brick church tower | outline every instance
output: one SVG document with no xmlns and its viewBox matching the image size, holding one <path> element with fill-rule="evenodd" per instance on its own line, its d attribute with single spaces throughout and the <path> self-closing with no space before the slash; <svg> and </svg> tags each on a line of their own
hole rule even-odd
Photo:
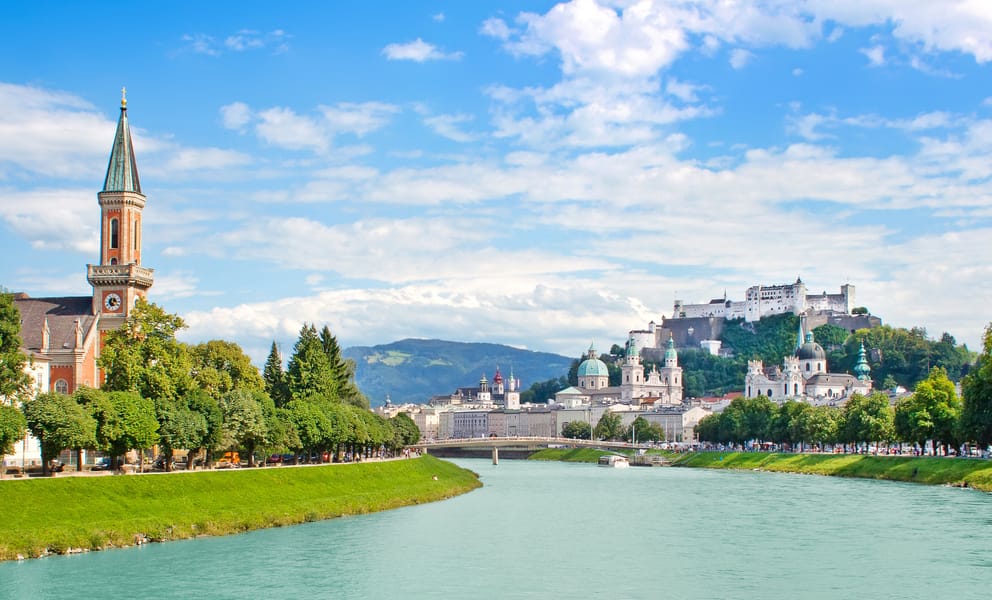
<svg viewBox="0 0 992 600">
<path fill-rule="evenodd" d="M 100 264 L 87 266 L 87 279 L 93 288 L 93 314 L 101 314 L 99 328 L 101 332 L 118 328 L 125 320 L 138 297 L 144 297 L 153 283 L 153 270 L 141 266 L 141 219 L 146 197 L 142 194 L 128 121 L 125 90 L 122 91 L 120 115 L 103 188 L 98 194 L 101 216 Z"/>
<path fill-rule="evenodd" d="M 33 298 L 23 293 L 15 294 L 14 303 L 20 312 L 22 349 L 31 359 L 31 372 L 36 390 L 71 393 L 81 386 L 99 387 L 103 381 L 98 365 L 104 333 L 122 326 L 139 296 L 144 298 L 153 283 L 153 271 L 141 265 L 141 231 L 142 213 L 146 200 L 141 191 L 128 121 L 126 103 L 122 90 L 121 110 L 103 188 L 98 194 L 101 222 L 100 263 L 87 265 L 87 279 L 93 290 L 89 296 Z"/>
</svg>

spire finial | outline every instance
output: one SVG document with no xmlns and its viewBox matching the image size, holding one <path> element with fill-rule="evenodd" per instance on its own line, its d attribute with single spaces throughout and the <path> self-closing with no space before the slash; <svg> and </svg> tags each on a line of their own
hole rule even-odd
<svg viewBox="0 0 992 600">
<path fill-rule="evenodd" d="M 121 91 L 122 94 L 121 99 L 121 107 L 122 109 L 126 109 L 127 102 L 126 97 L 126 87 L 122 86 Z"/>
</svg>

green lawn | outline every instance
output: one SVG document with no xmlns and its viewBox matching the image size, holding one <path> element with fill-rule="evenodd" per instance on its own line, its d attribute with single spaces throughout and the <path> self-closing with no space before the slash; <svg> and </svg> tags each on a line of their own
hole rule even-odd
<svg viewBox="0 0 992 600">
<path fill-rule="evenodd" d="M 0 481 L 0 503 L 4 514 L 0 522 L 0 560 L 64 552 L 71 548 L 93 549 L 132 545 L 138 540 L 162 541 L 204 535 L 218 535 L 370 512 L 443 499 L 475 489 L 481 484 L 473 473 L 431 456 L 415 459 L 355 464 L 162 474 L 73 477 L 64 476 L 48 479 Z"/>
<path fill-rule="evenodd" d="M 726 452 L 700 452 L 681 455 L 674 462 L 674 466 L 713 468 L 748 469 L 881 479 L 929 484 L 941 484 L 971 487 L 992 493 L 992 462 L 987 460 L 952 458 L 816 454 L 742 453 Z"/>
</svg>

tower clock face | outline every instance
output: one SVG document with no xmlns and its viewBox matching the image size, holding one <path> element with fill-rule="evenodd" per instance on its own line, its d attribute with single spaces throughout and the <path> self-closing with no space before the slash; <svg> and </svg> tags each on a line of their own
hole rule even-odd
<svg viewBox="0 0 992 600">
<path fill-rule="evenodd" d="M 116 312 L 120 310 L 122 305 L 122 300 L 120 295 L 116 293 L 110 293 L 105 296 L 104 301 L 104 307 L 107 311 L 112 312 Z"/>
</svg>

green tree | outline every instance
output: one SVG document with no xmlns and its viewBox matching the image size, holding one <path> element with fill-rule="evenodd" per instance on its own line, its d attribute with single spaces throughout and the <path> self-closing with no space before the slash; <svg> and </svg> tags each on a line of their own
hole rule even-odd
<svg viewBox="0 0 992 600">
<path fill-rule="evenodd" d="M 935 453 L 937 443 L 943 444 L 945 453 L 948 445 L 957 446 L 960 434 L 959 427 L 961 412 L 961 403 L 956 393 L 955 386 L 948 378 L 945 369 L 936 366 L 931 371 L 927 379 L 918 384 L 913 396 L 919 400 L 926 408 L 933 423 L 932 442 L 932 447 Z"/>
<path fill-rule="evenodd" d="M 274 402 L 277 407 L 282 407 L 287 404 L 291 398 L 282 366 L 282 360 L 276 342 L 273 340 L 270 352 L 263 369 L 263 378 L 265 386 L 265 391 Z"/>
<path fill-rule="evenodd" d="M 206 425 L 206 429 L 202 436 L 189 446 L 188 469 L 195 469 L 197 459 L 202 457 L 204 464 L 211 462 L 211 453 L 221 447 L 223 436 L 223 413 L 218 402 L 214 397 L 202 390 L 197 389 L 189 392 L 183 399 L 189 410 L 203 418 Z"/>
<path fill-rule="evenodd" d="M 223 427 L 224 434 L 222 445 L 227 448 L 233 448 L 244 449 L 248 456 L 249 466 L 255 466 L 254 454 L 257 447 L 264 447 L 266 443 L 267 430 L 265 417 L 263 410 L 263 405 L 266 398 L 264 392 L 258 391 L 234 390 L 223 395 L 219 403 L 224 416 Z"/>
<path fill-rule="evenodd" d="M 107 378 L 102 388 L 111 391 L 135 391 L 142 397 L 154 400 L 163 399 L 176 400 L 196 387 L 192 373 L 193 365 L 188 347 L 176 340 L 176 333 L 186 325 L 179 316 L 167 313 L 159 306 L 139 298 L 126 322 L 122 327 L 107 334 L 99 363 Z"/>
<path fill-rule="evenodd" d="M 407 413 L 398 413 L 396 416 L 390 419 L 390 423 L 395 431 L 397 444 L 394 448 L 413 445 L 417 443 L 420 439 L 420 431 L 413 419 Z"/>
<path fill-rule="evenodd" d="M 648 421 L 642 416 L 637 416 L 628 429 L 624 437 L 628 441 L 635 442 L 662 441 L 665 437 L 664 431 L 659 425 Z"/>
<path fill-rule="evenodd" d="M 893 411 L 885 394 L 876 392 L 868 396 L 855 393 L 850 398 L 844 407 L 843 418 L 843 441 L 857 444 L 864 444 L 885 442 L 893 440 L 895 436 Z"/>
<path fill-rule="evenodd" d="M 194 376 L 197 386 L 218 398 L 235 389 L 248 392 L 264 390 L 265 384 L 257 369 L 238 344 L 221 340 L 212 340 L 195 346 L 190 349 Z"/>
<path fill-rule="evenodd" d="M 327 355 L 313 325 L 308 323 L 301 328 L 299 337 L 295 345 L 293 354 L 288 363 L 287 382 L 291 397 L 295 399 L 301 399 L 313 396 L 331 399 L 337 399 L 331 366 Z"/>
<path fill-rule="evenodd" d="M 590 424 L 584 421 L 571 421 L 563 424 L 561 433 L 562 437 L 573 439 L 584 439 L 589 440 L 592 436 L 592 428 Z"/>
<path fill-rule="evenodd" d="M 206 417 L 202 414 L 190 409 L 184 399 L 175 402 L 165 401 L 156 406 L 157 417 L 159 422 L 159 430 L 160 440 L 165 460 L 166 470 L 171 471 L 174 454 L 175 450 L 180 449 L 190 450 L 199 447 L 207 436 L 208 428 Z"/>
<path fill-rule="evenodd" d="M 4 403 L 14 405 L 25 399 L 30 391 L 30 378 L 24 369 L 27 359 L 20 349 L 21 344 L 20 333 L 20 314 L 13 302 L 13 295 L 8 293 L 0 293 L 0 404 Z"/>
<path fill-rule="evenodd" d="M 822 449 L 828 444 L 834 443 L 838 438 L 842 415 L 840 410 L 826 406 L 817 406 L 801 413 L 801 427 L 803 434 L 802 439 L 810 444 L 817 445 Z"/>
<path fill-rule="evenodd" d="M 343 387 L 347 381 L 348 377 L 348 369 L 342 356 L 340 348 L 335 337 L 331 332 L 328 326 L 324 325 L 319 335 L 321 345 L 328 360 L 330 367 L 330 384 L 332 388 L 332 393 L 338 397 L 343 399 Z"/>
<path fill-rule="evenodd" d="M 23 413 L 18 409 L 11 406 L 0 404 L 0 479 L 4 478 L 6 467 L 2 459 L 4 455 L 13 453 L 14 449 L 14 444 L 24 438 L 26 431 L 26 421 Z"/>
<path fill-rule="evenodd" d="M 721 424 L 721 414 L 712 414 L 704 417 L 696 424 L 695 432 L 700 441 L 714 443 L 723 443 L 730 440 L 724 439 Z"/>
<path fill-rule="evenodd" d="M 334 441 L 334 425 L 328 414 L 318 403 L 305 400 L 295 399 L 286 405 L 287 418 L 293 426 L 300 443 L 300 449 L 310 452 L 321 451 L 333 447 Z"/>
<path fill-rule="evenodd" d="M 598 439 L 613 440 L 621 440 L 626 432 L 622 422 L 622 418 L 620 414 L 616 412 L 607 410 L 603 413 L 594 430 L 594 437 Z"/>
<path fill-rule="evenodd" d="M 112 391 L 97 395 L 91 406 L 93 416 L 96 420 L 96 440 L 100 448 L 110 453 L 115 459 L 123 456 L 131 449 L 142 451 L 158 443 L 160 439 L 158 433 L 159 425 L 154 402 L 150 399 L 141 397 L 137 392 Z M 139 465 L 143 466 L 143 461 L 139 460 Z"/>
<path fill-rule="evenodd" d="M 56 393 L 42 393 L 22 404 L 22 408 L 28 428 L 41 445 L 43 470 L 43 475 L 47 475 L 49 462 L 56 458 L 65 449 L 93 447 L 96 443 L 95 435 L 96 424 L 92 416 L 70 396 Z"/>
<path fill-rule="evenodd" d="M 521 403 L 547 403 L 553 401 L 555 394 L 560 391 L 568 387 L 568 380 L 566 376 L 559 377 L 532 384 L 530 388 L 521 392 L 520 399 Z"/>
<path fill-rule="evenodd" d="M 961 419 L 962 432 L 966 439 L 976 441 L 981 448 L 987 448 L 992 442 L 992 322 L 985 329 L 983 340 L 983 351 L 974 367 L 962 382 L 963 405 Z"/>
<path fill-rule="evenodd" d="M 805 402 L 790 400 L 779 407 L 772 419 L 769 428 L 769 439 L 777 443 L 793 446 L 803 443 L 809 439 L 804 427 L 807 420 L 807 414 L 814 408 Z"/>
<path fill-rule="evenodd" d="M 761 441 L 769 439 L 770 426 L 777 411 L 776 405 L 763 395 L 752 398 L 735 398 L 721 414 L 721 424 L 722 434 L 728 441 L 743 445 L 752 440 Z"/>
</svg>

